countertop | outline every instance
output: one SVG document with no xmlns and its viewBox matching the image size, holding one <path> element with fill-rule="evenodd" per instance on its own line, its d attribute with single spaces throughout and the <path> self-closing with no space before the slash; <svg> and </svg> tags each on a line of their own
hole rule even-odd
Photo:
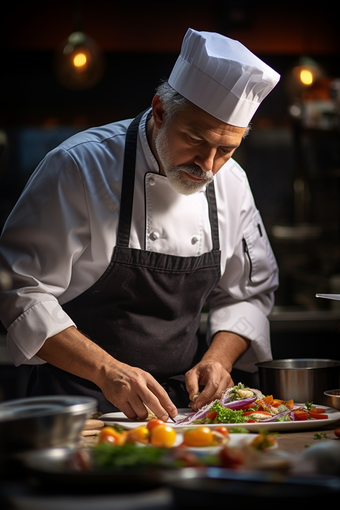
<svg viewBox="0 0 340 510">
<path fill-rule="evenodd" d="M 0 482 L 0 503 L 2 509 L 29 510 L 131 510 L 175 510 L 185 508 L 176 504 L 173 491 L 168 487 L 162 487 L 152 490 L 128 494 L 112 494 L 96 492 L 84 495 L 65 492 L 62 486 L 51 492 L 42 491 L 35 485 L 33 480 L 24 476 L 20 478 L 7 477 Z M 325 441 L 334 441 L 334 445 L 338 445 L 340 440 L 334 435 L 334 430 L 340 427 L 340 420 L 331 425 L 306 431 L 280 433 L 276 436 L 278 445 L 276 451 L 284 454 L 297 456 L 315 444 L 320 444 Z M 83 446 L 87 446 L 95 444 L 97 440 L 94 436 L 84 439 Z M 340 488 L 340 474 L 335 476 L 331 476 L 330 480 L 337 480 Z M 284 493 L 284 477 L 278 482 L 283 484 L 282 490 Z"/>
</svg>

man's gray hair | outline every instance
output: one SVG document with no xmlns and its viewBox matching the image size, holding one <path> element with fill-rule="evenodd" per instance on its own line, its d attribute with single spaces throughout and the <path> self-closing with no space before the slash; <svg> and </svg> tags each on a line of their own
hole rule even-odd
<svg viewBox="0 0 340 510">
<path fill-rule="evenodd" d="M 156 92 L 163 104 L 165 114 L 168 120 L 173 119 L 178 113 L 191 104 L 187 99 L 170 86 L 168 82 L 165 81 L 157 87 Z"/>
<path fill-rule="evenodd" d="M 164 81 L 157 87 L 156 92 L 163 104 L 165 115 L 167 121 L 173 120 L 178 113 L 183 110 L 192 103 L 171 87 L 167 81 Z M 248 125 L 244 134 L 243 139 L 247 136 L 250 130 L 250 125 Z"/>
</svg>

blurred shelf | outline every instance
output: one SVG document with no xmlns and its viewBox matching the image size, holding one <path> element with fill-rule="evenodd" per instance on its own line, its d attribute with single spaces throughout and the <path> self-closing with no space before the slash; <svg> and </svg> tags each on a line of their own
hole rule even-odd
<svg viewBox="0 0 340 510">
<path fill-rule="evenodd" d="M 273 312 L 270 314 L 269 319 L 272 333 L 288 331 L 329 331 L 334 332 L 339 327 L 340 321 L 340 310 L 302 310 L 298 308 L 284 307 L 274 307 Z"/>
</svg>

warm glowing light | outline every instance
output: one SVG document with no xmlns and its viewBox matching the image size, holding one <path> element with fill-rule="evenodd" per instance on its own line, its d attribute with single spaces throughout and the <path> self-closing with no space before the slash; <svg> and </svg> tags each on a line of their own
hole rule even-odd
<svg viewBox="0 0 340 510">
<path fill-rule="evenodd" d="M 302 69 L 300 73 L 300 78 L 301 82 L 305 85 L 311 85 L 313 82 L 313 75 L 311 71 L 307 69 Z"/>
<path fill-rule="evenodd" d="M 85 54 L 83 53 L 79 53 L 74 56 L 73 61 L 74 66 L 78 68 L 83 67 L 85 66 L 87 62 L 87 58 Z"/>
</svg>

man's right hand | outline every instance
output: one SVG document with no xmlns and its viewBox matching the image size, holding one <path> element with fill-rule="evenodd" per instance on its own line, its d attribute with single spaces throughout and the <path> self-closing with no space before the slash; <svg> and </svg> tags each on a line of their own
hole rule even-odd
<svg viewBox="0 0 340 510">
<path fill-rule="evenodd" d="M 169 415 L 174 418 L 177 414 L 177 409 L 162 386 L 148 373 L 138 368 L 127 365 L 118 361 L 72 326 L 47 339 L 37 354 L 43 360 L 61 369 L 93 382 L 101 389 L 107 400 L 122 411 L 128 418 L 145 420 L 148 414 L 146 406 L 160 419 L 166 421 Z"/>
<path fill-rule="evenodd" d="M 174 418 L 177 414 L 177 409 L 162 386 L 148 373 L 136 367 L 132 367 L 112 359 L 113 363 L 106 367 L 106 372 L 101 379 L 100 387 L 104 395 L 110 402 L 121 410 L 128 418 L 145 420 L 148 414 L 147 406 L 160 420 L 167 421 L 169 415 Z"/>
</svg>

